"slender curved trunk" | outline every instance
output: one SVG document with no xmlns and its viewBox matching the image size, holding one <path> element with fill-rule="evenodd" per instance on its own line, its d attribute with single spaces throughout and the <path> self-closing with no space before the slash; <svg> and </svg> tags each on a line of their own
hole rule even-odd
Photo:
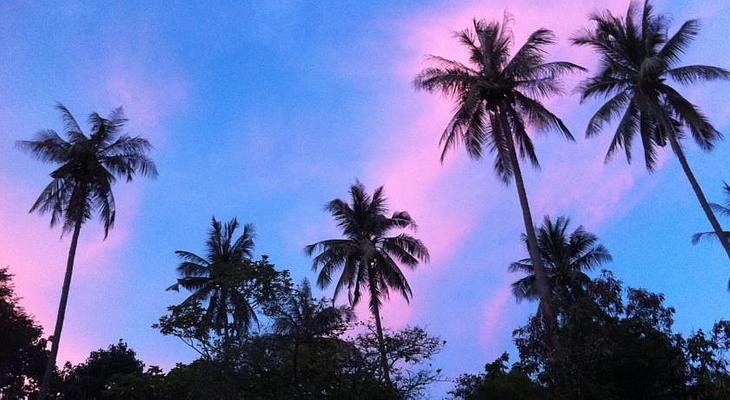
<svg viewBox="0 0 730 400">
<path fill-rule="evenodd" d="M 82 221 L 80 217 L 75 224 L 72 238 L 68 255 L 67 264 L 57 316 L 54 332 L 51 342 L 51 349 L 47 363 L 39 393 L 38 400 L 45 400 L 49 390 L 52 377 L 52 373 L 55 368 L 56 360 L 63 326 L 70 287 L 73 272 L 74 262 Z"/>
<path fill-rule="evenodd" d="M 544 319 L 550 335 L 555 323 L 555 315 L 552 308 L 552 297 L 546 273 L 539 253 L 536 235 L 526 192 L 517 155 L 511 133 L 507 133 L 507 144 L 509 148 L 511 162 L 524 222 L 527 239 L 528 250 L 534 269 L 538 291 L 540 295 Z"/>
<path fill-rule="evenodd" d="M 385 380 L 386 384 L 392 386 L 392 382 L 390 378 L 388 365 L 387 358 L 387 354 L 384 340 L 384 336 L 382 326 L 381 319 L 379 311 L 379 307 L 377 304 L 373 304 L 372 309 L 375 320 L 378 343 L 380 354 L 380 361 L 381 371 Z M 373 296 L 372 292 L 370 296 Z"/>
<path fill-rule="evenodd" d="M 707 200 L 687 161 L 683 151 L 675 136 L 673 135 L 669 135 L 671 145 L 694 191 L 697 198 L 721 244 L 724 248 L 729 258 L 730 258 L 730 243 L 725 235 L 723 230 Z"/>
</svg>

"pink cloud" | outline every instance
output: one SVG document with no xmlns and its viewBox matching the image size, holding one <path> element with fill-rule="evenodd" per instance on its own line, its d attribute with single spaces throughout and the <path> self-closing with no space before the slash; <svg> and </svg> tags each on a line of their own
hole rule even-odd
<svg viewBox="0 0 730 400">
<path fill-rule="evenodd" d="M 483 322 L 481 328 L 480 341 L 483 347 L 492 350 L 501 347 L 503 338 L 500 333 L 504 334 L 504 314 L 508 303 L 512 298 L 512 293 L 509 285 L 505 285 L 485 303 L 483 312 L 481 318 Z"/>
<path fill-rule="evenodd" d="M 379 135 L 367 182 L 384 183 L 393 207 L 410 211 L 421 225 L 420 234 L 433 253 L 433 262 L 408 275 L 416 296 L 410 306 L 395 296 L 385 307 L 384 315 L 388 323 L 397 326 L 405 325 L 423 312 L 425 303 L 418 295 L 431 291 L 440 278 L 438 270 L 449 267 L 463 243 L 501 200 L 514 201 L 513 186 L 506 190 L 489 171 L 491 167 L 490 159 L 480 163 L 470 163 L 459 151 L 452 154 L 442 166 L 439 161 L 438 139 L 449 118 L 452 106 L 448 100 L 429 94 L 398 91 L 383 100 L 384 108 L 391 112 L 406 115 L 388 125 L 391 131 Z M 453 32 L 470 26 L 472 18 L 500 19 L 506 9 L 515 17 L 514 31 L 516 44 L 521 45 L 529 33 L 540 27 L 552 28 L 557 34 L 557 45 L 551 48 L 549 59 L 565 59 L 592 68 L 595 58 L 589 51 L 570 47 L 567 40 L 586 20 L 591 11 L 608 7 L 618 11 L 624 10 L 628 1 L 595 1 L 565 6 L 564 2 L 548 1 L 536 6 L 534 2 L 521 1 L 475 2 L 446 7 L 381 23 L 395 32 L 393 39 L 395 49 L 390 58 L 389 72 L 400 80 L 411 80 L 424 65 L 424 55 L 433 54 L 463 60 L 465 54 L 452 36 Z M 579 138 L 579 145 L 544 139 L 536 140 L 544 171 L 536 175 L 527 171 L 530 196 L 535 220 L 539 221 L 544 213 L 558 213 L 576 209 L 578 221 L 595 227 L 605 223 L 609 215 L 614 216 L 617 208 L 625 212 L 636 203 L 635 199 L 626 199 L 646 173 L 641 170 L 626 168 L 619 159 L 613 165 L 604 165 L 602 141 L 586 143 L 581 139 L 585 113 L 576 112 L 579 106 L 575 95 L 549 101 L 549 106 L 558 114 L 573 121 L 574 135 Z M 509 295 L 509 287 L 506 282 L 497 292 L 485 297 L 487 314 L 482 325 L 482 334 L 487 342 L 496 335 Z M 573 88 L 581 76 L 568 78 L 566 89 Z M 522 226 L 517 214 L 512 222 Z M 515 249 L 522 245 L 515 239 Z"/>
<path fill-rule="evenodd" d="M 60 238 L 60 229 L 49 229 L 47 216 L 28 215 L 27 211 L 47 180 L 44 175 L 41 179 L 31 179 L 10 177 L 0 181 L 0 218 L 3 222 L 0 226 L 0 264 L 9 266 L 14 274 L 18 293 L 23 299 L 23 305 L 38 318 L 47 335 L 52 334 L 65 268 L 70 235 Z M 107 240 L 103 240 L 103 232 L 96 219 L 87 223 L 81 233 L 70 297 L 58 363 L 62 364 L 65 360 L 82 361 L 89 351 L 106 344 L 98 343 L 94 336 L 100 332 L 88 332 L 87 327 L 102 314 L 94 307 L 103 307 L 104 296 L 116 290 L 112 282 L 122 273 L 121 262 L 123 252 L 133 232 L 133 226 L 143 195 L 144 183 L 136 181 L 130 186 L 121 181 L 115 187 L 116 200 L 118 211 L 116 223 Z M 76 104 L 66 103 L 82 122 L 83 116 L 90 111 L 97 111 L 104 115 L 115 106 L 123 105 L 130 121 L 127 128 L 130 134 L 141 134 L 149 138 L 157 148 L 165 144 L 166 135 L 161 130 L 164 120 L 184 104 L 186 93 L 184 82 L 179 75 L 164 69 L 155 69 L 128 55 L 116 59 L 100 69 L 79 65 L 80 70 L 89 69 L 102 72 L 89 75 L 95 77 L 87 87 L 78 90 L 93 101 L 92 110 L 76 110 Z M 58 127 L 60 121 L 54 120 L 35 128 Z"/>
</svg>

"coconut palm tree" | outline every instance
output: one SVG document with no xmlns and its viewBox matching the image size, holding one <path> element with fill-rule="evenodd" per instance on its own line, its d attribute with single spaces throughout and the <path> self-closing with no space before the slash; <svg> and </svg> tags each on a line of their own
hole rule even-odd
<svg viewBox="0 0 730 400">
<path fill-rule="evenodd" d="M 343 306 L 338 307 L 329 304 L 323 299 L 319 301 L 313 297 L 310 283 L 308 279 L 304 279 L 300 285 L 291 294 L 282 305 L 277 305 L 274 311 L 273 326 L 276 333 L 293 337 L 295 342 L 312 340 L 312 339 L 329 335 L 333 332 L 343 329 L 354 316 L 351 308 Z"/>
<path fill-rule="evenodd" d="M 313 259 L 313 270 L 319 269 L 317 284 L 320 288 L 325 288 L 331 283 L 337 272 L 341 271 L 335 286 L 333 300 L 345 288 L 348 292 L 350 306 L 358 304 L 364 291 L 369 294 L 369 307 L 375 320 L 380 353 L 381 372 L 386 383 L 391 384 L 383 334 L 380 312 L 383 300 L 388 300 L 390 290 L 398 291 L 407 301 L 412 297 L 412 291 L 400 266 L 415 269 L 418 265 L 429 261 L 429 253 L 425 245 L 418 239 L 405 232 L 397 233 L 393 231 L 405 229 L 416 230 L 416 223 L 406 211 L 396 211 L 389 216 L 382 185 L 370 196 L 362 183 L 358 182 L 350 187 L 350 202 L 340 199 L 330 200 L 325 209 L 331 213 L 342 231 L 343 238 L 324 240 L 305 247 L 305 252 L 311 256 L 316 254 Z"/>
<path fill-rule="evenodd" d="M 175 252 L 182 261 L 176 269 L 180 277 L 175 284 L 171 285 L 167 290 L 179 291 L 180 287 L 192 292 L 181 304 L 207 302 L 204 322 L 224 337 L 224 350 L 231 344 L 230 340 L 249 331 L 251 324 L 257 321 L 256 312 L 247 292 L 243 287 L 246 281 L 255 279 L 251 258 L 254 246 L 254 228 L 252 224 L 244 224 L 242 233 L 235 239 L 236 231 L 240 225 L 235 218 L 224 225 L 213 216 L 206 245 L 207 251 L 206 256 L 200 256 L 192 252 L 180 250 Z"/>
<path fill-rule="evenodd" d="M 153 177 L 157 176 L 156 164 L 147 156 L 152 147 L 146 138 L 121 133 L 126 121 L 122 108 L 117 108 L 105 119 L 96 112 L 89 115 L 90 134 L 86 135 L 69 110 L 60 103 L 55 106 L 61 114 L 65 138 L 53 130 L 43 130 L 38 132 L 33 140 L 19 141 L 17 146 L 42 162 L 53 164 L 55 169 L 50 173 L 51 180 L 31 207 L 30 212 L 51 213 L 51 227 L 61 223 L 63 233 L 72 233 L 71 241 L 54 332 L 51 338 L 51 350 L 39 393 L 39 399 L 45 399 L 49 388 L 51 373 L 55 367 L 65 315 L 78 241 L 82 225 L 94 216 L 98 216 L 104 228 L 105 239 L 115 223 L 116 209 L 112 188 L 117 178 L 124 178 L 128 183 L 137 175 Z"/>
<path fill-rule="evenodd" d="M 569 217 L 560 217 L 554 222 L 546 215 L 542 226 L 538 227 L 537 236 L 538 246 L 541 258 L 546 271 L 552 296 L 569 301 L 579 296 L 591 281 L 590 277 L 586 273 L 612 260 L 611 255 L 603 245 L 597 244 L 597 237 L 580 226 L 568 235 Z M 513 263 L 509 266 L 509 272 L 519 272 L 528 274 L 512 284 L 513 293 L 518 302 L 525 300 L 533 301 L 540 300 L 532 261 L 529 257 Z M 522 238 L 527 248 L 527 238 L 523 233 Z M 538 310 L 543 308 L 542 302 Z"/>
<path fill-rule="evenodd" d="M 539 29 L 532 33 L 522 47 L 509 58 L 513 37 L 510 29 L 511 19 L 506 13 L 503 23 L 473 20 L 473 28 L 456 33 L 456 39 L 469 50 L 470 58 L 467 64 L 432 55 L 427 57 L 431 65 L 423 70 L 414 81 L 416 88 L 449 96 L 455 103 L 455 111 L 440 139 L 442 163 L 447 152 L 462 144 L 471 158 L 480 160 L 488 149 L 494 156 L 494 170 L 504 183 L 515 182 L 526 231 L 530 253 L 535 270 L 538 289 L 543 300 L 548 300 L 550 295 L 549 287 L 539 254 L 528 200 L 521 172 L 520 159 L 528 159 L 534 167 L 540 167 L 527 127 L 562 133 L 569 141 L 574 138 L 562 121 L 545 107 L 541 100 L 562 93 L 560 77 L 565 74 L 582 68 L 570 62 L 545 62 L 545 46 L 554 44 L 554 34 L 546 29 Z M 551 322 L 552 316 L 549 301 L 544 301 L 546 315 Z"/>
<path fill-rule="evenodd" d="M 651 3 L 647 0 L 641 9 L 635 2 L 630 5 L 625 16 L 616 16 L 607 11 L 590 15 L 594 26 L 585 29 L 572 39 L 574 44 L 592 48 L 600 58 L 599 68 L 595 75 L 585 80 L 579 87 L 583 101 L 592 98 L 609 98 L 590 119 L 586 132 L 587 138 L 597 135 L 607 123 L 615 119 L 619 121 L 607 153 L 607 160 L 622 147 L 630 163 L 633 139 L 638 135 L 641 140 L 646 168 L 650 171 L 654 170 L 658 150 L 668 143 L 679 161 L 714 231 L 730 258 L 730 241 L 721 234 L 722 229 L 688 163 L 681 143 L 687 130 L 697 145 L 708 152 L 722 136 L 699 109 L 675 89 L 671 84 L 690 85 L 703 81 L 730 79 L 730 72 L 722 68 L 704 65 L 678 66 L 680 58 L 699 31 L 699 21 L 687 20 L 674 35 L 668 36 L 668 17 L 654 14 Z"/>
</svg>

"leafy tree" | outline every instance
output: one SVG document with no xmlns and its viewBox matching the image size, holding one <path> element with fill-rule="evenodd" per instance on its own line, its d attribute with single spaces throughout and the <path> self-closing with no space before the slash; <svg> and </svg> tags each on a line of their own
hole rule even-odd
<svg viewBox="0 0 730 400">
<path fill-rule="evenodd" d="M 429 384 L 440 378 L 439 371 L 426 364 L 443 346 L 443 341 L 429 335 L 422 328 L 410 328 L 392 333 L 384 329 L 384 338 L 388 352 L 387 357 L 394 384 L 387 384 L 377 376 L 380 369 L 379 344 L 373 323 L 365 325 L 364 332 L 356 335 L 357 327 L 353 325 L 351 311 L 343 307 L 336 307 L 324 299 L 314 299 L 306 281 L 297 287 L 279 291 L 276 298 L 262 308 L 263 330 L 251 334 L 231 348 L 230 356 L 224 359 L 203 357 L 188 365 L 179 364 L 165 376 L 163 395 L 164 399 L 234 399 L 245 398 L 268 399 L 376 399 L 388 400 L 421 398 Z M 187 325 L 178 329 L 195 335 L 192 326 L 197 321 L 205 327 L 203 319 L 204 307 L 187 307 L 184 312 L 190 314 L 167 322 L 181 321 Z M 136 375 L 131 382 L 147 390 L 149 379 Z M 121 385 L 128 392 L 141 389 Z"/>
<path fill-rule="evenodd" d="M 208 244 L 211 252 L 207 260 L 192 253 L 177 251 L 187 259 L 177 269 L 184 276 L 170 289 L 177 290 L 177 284 L 194 292 L 179 305 L 168 307 L 168 314 L 161 317 L 158 323 L 152 326 L 157 329 L 164 335 L 172 335 L 177 337 L 204 357 L 211 359 L 229 356 L 248 334 L 252 323 L 258 321 L 257 314 L 290 287 L 290 279 L 287 271 L 277 271 L 266 255 L 255 261 L 243 256 L 241 249 L 233 249 L 250 240 L 251 226 L 233 245 L 231 239 L 236 226 L 235 219 L 224 228 L 215 219 Z M 203 302 L 209 299 L 208 305 L 204 306 Z"/>
<path fill-rule="evenodd" d="M 203 257 L 191 252 L 179 250 L 175 252 L 182 261 L 176 269 L 181 278 L 167 289 L 177 291 L 181 287 L 193 293 L 182 303 L 187 304 L 208 301 L 204 317 L 207 324 L 222 333 L 225 338 L 247 333 L 252 323 L 256 321 L 256 313 L 245 292 L 240 290 L 242 283 L 252 278 L 251 261 L 254 244 L 254 226 L 246 223 L 240 236 L 236 240 L 234 236 L 239 224 L 235 218 L 224 225 L 213 217 L 206 245 L 208 253 Z"/>
<path fill-rule="evenodd" d="M 585 273 L 611 260 L 610 254 L 604 246 L 597 243 L 598 238 L 580 226 L 569 235 L 567 231 L 570 221 L 567 217 L 560 217 L 554 222 L 546 215 L 542 226 L 537 229 L 538 249 L 547 275 L 552 297 L 559 297 L 566 301 L 571 300 L 581 295 L 592 279 Z M 510 272 L 520 272 L 529 274 L 512 284 L 513 292 L 518 301 L 526 299 L 532 301 L 540 299 L 531 258 L 526 258 L 513 263 L 509 267 Z M 527 247 L 527 239 L 523 233 L 523 241 Z M 544 309 L 542 303 L 539 309 Z"/>
<path fill-rule="evenodd" d="M 526 372 L 537 377 L 538 383 L 547 387 L 552 395 L 560 399 L 595 399 L 600 400 L 633 398 L 650 399 L 675 399 L 683 395 L 687 382 L 686 363 L 681 337 L 672 333 L 674 309 L 663 305 L 664 297 L 641 289 L 623 289 L 621 282 L 605 271 L 601 276 L 589 284 L 584 296 L 561 307 L 566 313 L 557 335 L 558 352 L 550 352 L 544 344 L 544 328 L 534 316 L 527 324 L 514 332 L 515 342 L 520 354 L 520 366 Z"/>
<path fill-rule="evenodd" d="M 66 140 L 53 130 L 45 130 L 38 132 L 33 140 L 18 142 L 18 146 L 43 162 L 54 164 L 55 168 L 50 174 L 51 180 L 31 208 L 29 212 L 51 213 L 51 227 L 61 222 L 63 233 L 72 232 L 72 236 L 54 333 L 50 340 L 52 344 L 39 395 L 40 400 L 45 400 L 55 366 L 66 309 L 79 235 L 82 225 L 97 213 L 104 227 L 105 239 L 115 222 L 116 210 L 112 187 L 117 178 L 124 178 L 129 182 L 137 175 L 154 177 L 158 174 L 155 165 L 147 155 L 152 146 L 145 138 L 120 133 L 127 121 L 121 108 L 117 108 L 106 119 L 94 112 L 88 117 L 92 133 L 87 136 L 66 107 L 59 103 L 56 107 L 61 112 Z"/>
<path fill-rule="evenodd" d="M 264 313 L 271 321 L 271 333 L 253 339 L 240 359 L 246 370 L 253 371 L 254 376 L 266 376 L 266 382 L 257 387 L 258 396 L 266 397 L 276 393 L 287 393 L 291 399 L 305 399 L 317 397 L 328 398 L 336 398 L 351 389 L 345 383 L 351 381 L 346 370 L 360 358 L 355 348 L 340 338 L 350 327 L 355 315 L 349 307 L 337 307 L 325 299 L 317 299 L 313 297 L 308 280 L 304 279 L 299 286 L 286 292 L 264 309 Z M 269 382 L 276 382 L 275 388 L 270 386 Z M 251 385 L 252 389 L 257 385 Z"/>
<path fill-rule="evenodd" d="M 463 374 L 457 379 L 455 388 L 448 393 L 455 399 L 474 400 L 539 400 L 548 398 L 545 389 L 532 380 L 530 376 L 517 366 L 508 369 L 506 364 L 509 360 L 509 354 L 505 353 L 493 362 L 485 365 L 484 374 Z"/>
<path fill-rule="evenodd" d="M 104 398 L 104 394 L 111 386 L 115 385 L 115 381 L 123 376 L 133 374 L 142 374 L 144 366 L 143 362 L 137 358 L 135 352 L 121 339 L 117 344 L 111 345 L 106 349 L 100 349 L 91 353 L 85 362 L 74 366 L 67 363 L 62 372 L 61 394 L 63 400 L 74 400 L 99 399 Z"/>
<path fill-rule="evenodd" d="M 415 79 L 416 88 L 445 94 L 455 102 L 455 111 L 441 137 L 442 161 L 448 151 L 462 144 L 471 158 L 480 160 L 488 149 L 494 156 L 494 170 L 505 184 L 515 181 L 526 231 L 529 251 L 535 271 L 537 288 L 545 306 L 544 311 L 549 320 L 553 320 L 549 305 L 550 291 L 548 279 L 541 260 L 520 165 L 520 158 L 529 160 L 535 167 L 540 167 L 527 127 L 539 130 L 556 131 L 572 141 L 573 137 L 562 121 L 545 107 L 542 100 L 562 93 L 560 78 L 565 74 L 583 68 L 568 62 L 545 62 L 545 46 L 555 43 L 554 34 L 548 29 L 539 29 L 531 34 L 524 45 L 509 57 L 513 39 L 510 16 L 506 14 L 503 23 L 474 20 L 473 27 L 459 32 L 455 35 L 470 53 L 469 65 L 436 56 L 429 56 L 431 66 L 423 70 Z"/>
<path fill-rule="evenodd" d="M 295 289 L 282 301 L 276 302 L 268 308 L 266 314 L 273 319 L 273 327 L 276 334 L 288 336 L 297 341 L 307 341 L 320 337 L 336 337 L 343 333 L 348 328 L 349 324 L 355 317 L 351 309 L 346 307 L 336 307 L 324 299 L 317 300 L 313 297 L 309 281 L 305 278 L 300 285 Z"/>
<path fill-rule="evenodd" d="M 159 367 L 151 366 L 143 374 L 137 371 L 128 374 L 116 375 L 101 395 L 101 399 L 106 400 L 160 400 L 175 399 L 180 397 L 170 397 L 166 382 L 166 376 Z"/>
<path fill-rule="evenodd" d="M 594 25 L 573 38 L 573 44 L 593 48 L 600 58 L 599 71 L 581 84 L 582 100 L 593 98 L 610 98 L 598 110 L 589 122 L 586 132 L 587 137 L 596 136 L 610 120 L 620 119 L 607 153 L 607 159 L 622 147 L 630 163 L 633 138 L 638 135 L 642 143 L 646 167 L 651 171 L 655 167 L 657 151 L 668 142 L 679 161 L 714 231 L 730 258 L 730 243 L 725 235 L 686 159 L 681 143 L 688 130 L 698 147 L 708 151 L 723 137 L 701 111 L 669 83 L 673 81 L 681 85 L 690 85 L 703 81 L 730 79 L 730 72 L 722 68 L 704 65 L 678 66 L 680 58 L 699 31 L 699 20 L 685 21 L 674 35 L 668 36 L 668 17 L 654 13 L 651 2 L 647 0 L 641 9 L 637 3 L 631 3 L 625 16 L 616 16 L 608 11 L 593 14 L 590 18 Z"/>
<path fill-rule="evenodd" d="M 380 356 L 381 374 L 386 383 L 391 383 L 387 359 L 387 351 L 383 333 L 380 311 L 383 300 L 388 298 L 390 290 L 397 290 L 407 301 L 413 294 L 405 276 L 400 268 L 401 265 L 414 269 L 422 262 L 428 262 L 429 258 L 428 250 L 422 242 L 409 234 L 404 232 L 389 236 L 396 229 L 416 229 L 416 223 L 406 211 L 396 211 L 389 217 L 382 186 L 376 189 L 371 197 L 366 191 L 364 185 L 358 182 L 350 188 L 350 202 L 340 199 L 331 200 L 326 207 L 338 223 L 344 238 L 325 240 L 309 245 L 304 249 L 309 256 L 319 253 L 313 258 L 313 270 L 320 269 L 317 281 L 318 287 L 323 288 L 330 284 L 335 274 L 342 269 L 332 297 L 336 298 L 342 289 L 347 288 L 351 306 L 358 304 L 364 289 L 369 293 L 369 307 L 375 320 Z"/>
<path fill-rule="evenodd" d="M 425 390 L 430 384 L 442 380 L 441 371 L 430 363 L 431 358 L 442 350 L 446 343 L 438 337 L 432 336 L 424 329 L 414 325 L 394 332 L 384 330 L 384 338 L 388 370 L 391 374 L 392 384 L 397 394 L 397 398 L 408 399 L 419 399 L 425 397 Z M 374 374 L 380 360 L 379 352 L 380 346 L 377 335 L 377 330 L 370 324 L 365 324 L 366 330 L 354 339 L 355 346 L 364 357 L 364 366 L 369 366 L 370 374 Z"/>
<path fill-rule="evenodd" d="M 19 299 L 16 296 L 12 280 L 13 276 L 9 271 L 8 267 L 0 267 L 0 398 L 23 398 L 36 391 L 42 377 L 47 357 L 46 343 L 42 336 L 42 329 L 19 303 Z"/>
<path fill-rule="evenodd" d="M 715 399 L 730 398 L 730 361 L 725 357 L 730 347 L 730 321 L 724 320 L 716 323 L 710 332 L 705 333 L 702 329 L 694 332 L 686 339 L 685 346 L 688 363 L 690 399 Z"/>
<path fill-rule="evenodd" d="M 243 398 L 239 393 L 241 382 L 232 374 L 231 369 L 221 365 L 221 361 L 201 358 L 187 365 L 179 364 L 168 373 L 165 378 L 165 386 L 164 399 L 177 400 L 237 400 Z"/>
</svg>

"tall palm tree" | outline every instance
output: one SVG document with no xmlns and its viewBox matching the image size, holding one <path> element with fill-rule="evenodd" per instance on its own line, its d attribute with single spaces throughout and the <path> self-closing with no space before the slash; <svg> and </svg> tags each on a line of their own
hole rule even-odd
<svg viewBox="0 0 730 400">
<path fill-rule="evenodd" d="M 541 258 L 545 267 L 552 296 L 569 301 L 580 295 L 592 279 L 585 273 L 613 259 L 604 245 L 597 244 L 597 237 L 580 226 L 568 235 L 568 228 L 570 221 L 567 217 L 560 217 L 554 222 L 546 215 L 542 226 L 538 228 L 537 236 L 538 246 Z M 537 289 L 535 271 L 531 258 L 526 258 L 513 263 L 509 267 L 509 272 L 520 272 L 528 274 L 512 284 L 513 293 L 518 301 L 527 300 L 532 301 L 539 300 L 540 296 Z M 523 233 L 523 240 L 527 246 L 526 237 Z M 538 311 L 543 308 L 542 301 Z"/>
<path fill-rule="evenodd" d="M 147 155 L 152 147 L 146 138 L 121 133 L 126 121 L 122 108 L 117 108 L 105 119 L 95 112 L 89 115 L 90 135 L 85 134 L 70 111 L 60 103 L 55 106 L 61 113 L 65 139 L 52 129 L 39 131 L 34 139 L 17 143 L 18 147 L 43 162 L 53 164 L 55 168 L 49 175 L 52 179 L 32 206 L 30 212 L 51 213 L 51 227 L 61 223 L 63 233 L 72 232 L 72 236 L 56 322 L 51 342 L 51 350 L 38 397 L 42 400 L 47 396 L 52 372 L 55 366 L 66 309 L 78 241 L 82 225 L 96 213 L 104 227 L 104 239 L 114 224 L 116 212 L 112 186 L 118 178 L 125 178 L 129 183 L 137 175 L 155 177 L 157 172 L 154 162 Z"/>
<path fill-rule="evenodd" d="M 390 290 L 398 291 L 407 301 L 412 297 L 412 291 L 400 265 L 415 269 L 420 263 L 429 261 L 429 253 L 425 245 L 418 239 L 405 232 L 396 233 L 392 231 L 405 229 L 416 230 L 416 223 L 406 211 L 396 211 L 389 216 L 382 185 L 370 196 L 362 183 L 358 182 L 350 187 L 350 202 L 340 199 L 334 199 L 327 204 L 326 210 L 330 212 L 342 230 L 343 238 L 324 240 L 305 247 L 305 252 L 311 256 L 318 253 L 313 259 L 313 270 L 320 269 L 317 281 L 319 287 L 324 288 L 331 283 L 337 272 L 342 270 L 335 286 L 333 298 L 336 298 L 343 289 L 347 288 L 350 305 L 355 306 L 360 301 L 363 291 L 367 290 L 369 297 L 369 307 L 375 320 L 380 353 L 381 372 L 387 384 L 391 384 L 381 321 L 380 311 L 383 300 L 388 299 Z"/>
<path fill-rule="evenodd" d="M 245 282 L 253 278 L 251 261 L 254 244 L 254 228 L 252 224 L 245 224 L 240 236 L 233 238 L 240 224 L 235 218 L 224 225 L 213 217 L 206 244 L 207 252 L 205 256 L 200 256 L 192 252 L 179 250 L 175 252 L 182 261 L 176 269 L 180 277 L 175 284 L 171 285 L 167 290 L 179 291 L 180 287 L 192 292 L 182 304 L 204 302 L 208 301 L 204 318 L 206 324 L 223 336 L 225 350 L 230 344 L 231 339 L 248 332 L 253 322 L 257 321 L 256 313 L 247 293 L 242 289 Z"/>
<path fill-rule="evenodd" d="M 562 121 L 545 107 L 541 100 L 562 93 L 560 78 L 565 74 L 582 68 L 570 62 L 545 62 L 545 46 L 555 43 L 554 34 L 548 29 L 538 29 L 530 35 L 525 44 L 509 57 L 513 39 L 510 16 L 506 13 L 503 23 L 473 20 L 473 27 L 456 33 L 457 40 L 469 50 L 469 63 L 465 64 L 433 55 L 428 57 L 431 66 L 423 70 L 414 81 L 416 88 L 449 96 L 456 104 L 455 111 L 440 139 L 442 163 L 447 152 L 462 143 L 471 159 L 481 159 L 487 148 L 494 156 L 494 169 L 504 183 L 515 182 L 526 231 L 530 256 L 535 267 L 538 290 L 544 301 L 546 315 L 550 324 L 553 318 L 549 300 L 550 293 L 546 275 L 540 258 L 529 205 L 520 167 L 520 158 L 529 160 L 535 168 L 539 165 L 527 127 L 562 133 L 571 142 L 574 138 Z"/>
<path fill-rule="evenodd" d="M 678 66 L 680 58 L 699 31 L 699 22 L 695 20 L 686 20 L 674 35 L 668 37 L 668 17 L 654 14 L 651 3 L 647 0 L 641 9 L 635 2 L 630 5 L 625 16 L 616 16 L 607 11 L 591 15 L 594 26 L 581 32 L 572 39 L 574 44 L 591 48 L 600 56 L 600 65 L 596 74 L 583 82 L 579 88 L 582 93 L 582 100 L 593 98 L 609 98 L 598 110 L 589 122 L 586 132 L 587 137 L 596 136 L 609 121 L 620 119 L 607 153 L 607 159 L 622 147 L 630 163 L 633 138 L 638 135 L 642 143 L 646 168 L 651 172 L 655 166 L 657 151 L 668 142 L 679 161 L 714 231 L 730 258 L 730 243 L 726 237 L 721 235 L 722 229 L 688 163 L 681 142 L 688 130 L 695 142 L 704 150 L 709 151 L 723 137 L 713 126 L 702 112 L 671 85 L 672 81 L 682 85 L 690 85 L 699 82 L 730 78 L 730 72 L 722 68 L 704 65 Z"/>
</svg>

